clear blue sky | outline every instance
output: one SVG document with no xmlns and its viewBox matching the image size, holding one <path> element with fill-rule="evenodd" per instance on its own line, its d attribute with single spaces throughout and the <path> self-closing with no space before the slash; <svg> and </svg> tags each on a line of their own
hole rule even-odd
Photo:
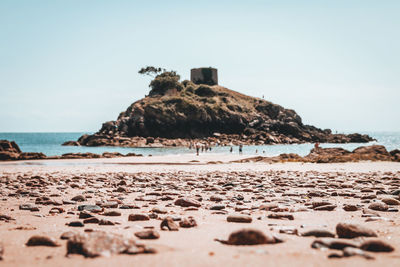
<svg viewBox="0 0 400 267">
<path fill-rule="evenodd" d="M 97 131 L 103 122 L 114 119 L 133 102 L 148 94 L 149 79 L 136 73 L 142 66 L 151 65 L 177 70 L 184 79 L 188 79 L 192 67 L 211 66 L 219 68 L 219 84 L 246 94 L 265 98 L 284 107 L 296 110 L 305 123 L 341 131 L 400 131 L 400 1 L 345 0 L 341 1 L 232 1 L 99 1 L 56 1 L 38 1 L 0 0 L 0 131 Z"/>
</svg>

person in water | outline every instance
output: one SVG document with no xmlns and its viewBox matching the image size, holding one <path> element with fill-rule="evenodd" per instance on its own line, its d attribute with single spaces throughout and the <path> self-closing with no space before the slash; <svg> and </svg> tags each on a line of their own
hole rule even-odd
<svg viewBox="0 0 400 267">
<path fill-rule="evenodd" d="M 243 150 L 243 146 L 241 143 L 239 146 L 239 154 L 242 154 Z"/>
</svg>

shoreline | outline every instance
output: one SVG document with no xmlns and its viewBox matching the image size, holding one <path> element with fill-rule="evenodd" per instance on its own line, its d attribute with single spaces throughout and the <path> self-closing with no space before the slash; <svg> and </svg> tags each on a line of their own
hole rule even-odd
<svg viewBox="0 0 400 267">
<path fill-rule="evenodd" d="M 369 171 L 400 171 L 400 162 L 380 161 L 369 161 L 338 163 L 315 163 L 293 162 L 280 162 L 276 163 L 254 162 L 232 163 L 235 161 L 250 158 L 246 155 L 227 155 L 223 157 L 217 154 L 197 155 L 176 155 L 162 156 L 140 157 L 108 158 L 88 159 L 53 159 L 9 161 L 0 162 L 1 172 L 7 171 L 11 171 L 15 168 L 19 168 L 33 171 L 39 169 L 58 169 L 58 168 L 78 170 L 83 167 L 88 168 L 95 168 L 99 171 L 111 170 L 118 168 L 122 171 L 128 171 L 153 172 L 159 169 L 163 171 L 167 170 L 171 171 L 176 170 L 188 171 L 192 170 L 201 171 L 236 170 L 253 170 L 258 171 L 277 170 L 320 171 L 352 171 L 356 172 Z"/>
</svg>

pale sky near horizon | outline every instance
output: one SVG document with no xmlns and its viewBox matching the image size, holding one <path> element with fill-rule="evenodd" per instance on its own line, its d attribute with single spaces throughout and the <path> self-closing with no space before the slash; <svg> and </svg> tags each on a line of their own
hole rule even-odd
<svg viewBox="0 0 400 267">
<path fill-rule="evenodd" d="M 207 1 L 90 1 L 44 1 L 0 0 L 0 132 L 97 131 L 105 121 L 113 120 L 132 103 L 147 94 L 150 78 L 141 76 L 137 72 L 142 66 L 153 65 L 177 71 L 183 79 L 189 79 L 191 67 L 212 66 L 218 68 L 219 84 L 252 96 L 260 97 L 294 110 L 302 117 L 304 123 L 340 131 L 400 131 L 399 117 L 400 113 L 400 1 L 341 0 L 335 1 Z"/>
</svg>

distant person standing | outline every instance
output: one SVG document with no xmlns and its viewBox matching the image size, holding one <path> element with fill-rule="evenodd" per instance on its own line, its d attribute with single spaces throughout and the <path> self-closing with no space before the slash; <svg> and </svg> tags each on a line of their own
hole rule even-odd
<svg viewBox="0 0 400 267">
<path fill-rule="evenodd" d="M 314 149 L 317 150 L 319 149 L 319 144 L 320 146 L 319 142 L 316 142 L 314 145 Z"/>
<path fill-rule="evenodd" d="M 200 148 L 198 143 L 196 143 L 195 148 L 196 148 L 196 152 L 197 156 L 199 156 L 199 152 Z"/>
<path fill-rule="evenodd" d="M 242 154 L 243 150 L 243 146 L 241 143 L 239 146 L 239 154 Z"/>
<path fill-rule="evenodd" d="M 234 152 L 233 151 L 233 147 L 231 145 L 230 149 L 230 153 Z"/>
</svg>

